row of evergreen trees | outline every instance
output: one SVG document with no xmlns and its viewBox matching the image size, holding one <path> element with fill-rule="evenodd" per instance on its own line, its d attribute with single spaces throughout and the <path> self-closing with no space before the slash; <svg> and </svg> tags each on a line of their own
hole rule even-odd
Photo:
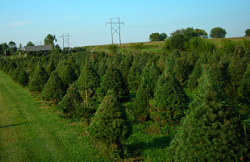
<svg viewBox="0 0 250 162">
<path fill-rule="evenodd" d="M 177 133 L 172 142 L 169 151 L 169 157 L 176 161 L 182 161 L 186 159 L 193 161 L 201 160 L 206 161 L 216 159 L 227 159 L 236 160 L 249 158 L 249 151 L 245 148 L 249 148 L 248 137 L 244 132 L 239 118 L 238 111 L 235 111 L 235 107 L 240 105 L 246 109 L 249 109 L 249 99 L 247 96 L 250 90 L 249 81 L 249 74 L 250 70 L 249 61 L 249 52 L 245 52 L 241 49 L 236 49 L 234 53 L 227 52 L 222 54 L 218 52 L 207 54 L 199 55 L 195 52 L 187 53 L 176 50 L 169 54 L 157 55 L 151 55 L 146 53 L 138 55 L 116 55 L 110 56 L 104 53 L 80 55 L 82 54 L 56 56 L 52 55 L 42 58 L 36 58 L 19 60 L 15 60 L 11 62 L 1 62 L 0 67 L 4 72 L 13 73 L 21 66 L 26 75 L 28 87 L 30 91 L 40 94 L 43 99 L 57 105 L 65 117 L 70 118 L 74 117 L 86 119 L 90 124 L 89 132 L 93 138 L 99 139 L 108 145 L 123 149 L 121 144 L 131 133 L 132 129 L 131 124 L 127 119 L 125 110 L 121 104 L 129 101 L 129 90 L 137 92 L 135 100 L 133 104 L 133 114 L 138 122 L 143 122 L 147 120 L 152 120 L 162 126 L 167 125 L 178 128 Z M 192 103 L 182 88 L 187 88 L 192 91 L 195 97 Z M 228 151 L 234 155 L 227 156 Z M 208 151 L 213 147 L 213 151 Z M 207 154 L 207 151 L 209 156 L 203 156 Z M 238 132 L 233 129 L 237 128 Z"/>
</svg>

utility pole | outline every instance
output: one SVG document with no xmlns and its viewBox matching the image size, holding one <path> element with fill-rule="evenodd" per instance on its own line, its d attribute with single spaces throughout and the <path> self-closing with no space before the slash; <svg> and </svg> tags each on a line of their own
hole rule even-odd
<svg viewBox="0 0 250 162">
<path fill-rule="evenodd" d="M 59 36 L 63 38 L 63 47 L 64 49 L 64 43 L 68 44 L 68 49 L 70 47 L 69 42 L 69 37 L 73 38 L 71 37 L 73 36 L 69 35 L 69 33 L 62 33 L 62 36 Z M 65 40 L 64 38 L 65 36 L 66 38 Z"/>
<path fill-rule="evenodd" d="M 116 32 L 119 36 L 119 43 L 121 47 L 121 39 L 120 28 L 120 24 L 123 24 L 124 26 L 124 22 L 120 22 L 120 18 L 110 18 L 110 22 L 107 22 L 106 25 L 109 24 L 111 24 L 111 35 L 112 45 L 113 43 L 113 36 Z M 116 28 L 113 27 L 113 23 L 114 25 L 117 24 L 118 24 L 118 27 Z M 116 19 L 117 19 L 118 22 L 114 22 L 111 20 Z M 114 33 L 113 31 L 114 29 Z"/>
</svg>

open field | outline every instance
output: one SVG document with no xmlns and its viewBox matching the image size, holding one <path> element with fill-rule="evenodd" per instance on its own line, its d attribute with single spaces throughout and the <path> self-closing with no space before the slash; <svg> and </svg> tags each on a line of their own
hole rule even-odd
<svg viewBox="0 0 250 162">
<path fill-rule="evenodd" d="M 71 125 L 61 118 L 49 108 L 41 101 L 37 101 L 25 90 L 20 86 L 14 83 L 9 76 L 0 71 L 0 161 L 8 162 L 22 161 L 26 162 L 31 161 L 35 162 L 44 161 L 109 161 L 111 160 L 99 155 L 101 154 L 92 148 L 94 147 L 90 144 L 90 140 L 88 136 L 84 136 L 84 127 L 79 123 L 75 125 Z"/>
</svg>

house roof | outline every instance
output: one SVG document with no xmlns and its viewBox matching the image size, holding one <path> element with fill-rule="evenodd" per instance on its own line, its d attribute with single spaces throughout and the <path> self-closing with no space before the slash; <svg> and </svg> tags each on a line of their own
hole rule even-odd
<svg viewBox="0 0 250 162">
<path fill-rule="evenodd" d="M 45 51 L 52 50 L 52 47 L 49 45 L 43 45 L 39 46 L 25 46 L 23 47 L 23 51 Z"/>
</svg>

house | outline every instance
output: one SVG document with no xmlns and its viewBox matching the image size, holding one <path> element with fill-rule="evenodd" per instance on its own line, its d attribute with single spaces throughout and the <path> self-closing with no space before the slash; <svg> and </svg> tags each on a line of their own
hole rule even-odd
<svg viewBox="0 0 250 162">
<path fill-rule="evenodd" d="M 52 50 L 52 47 L 49 45 L 42 45 L 38 46 L 24 46 L 23 48 L 23 52 L 25 52 L 25 56 L 26 55 L 28 51 L 42 51 L 44 55 L 45 54 L 46 54 L 47 51 Z"/>
</svg>

